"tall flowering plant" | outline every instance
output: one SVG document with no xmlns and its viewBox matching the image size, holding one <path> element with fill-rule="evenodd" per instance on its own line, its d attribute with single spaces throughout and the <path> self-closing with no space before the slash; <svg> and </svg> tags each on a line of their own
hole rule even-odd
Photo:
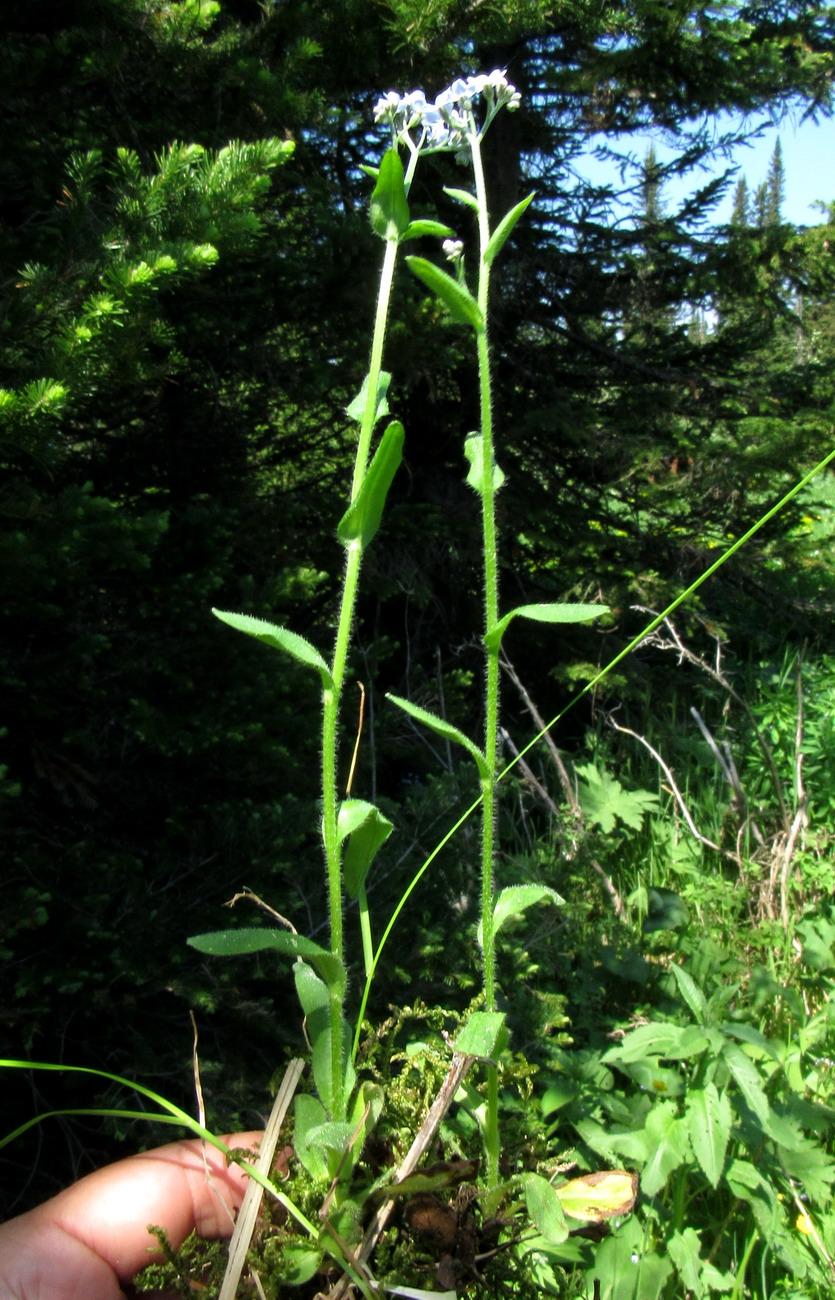
<svg viewBox="0 0 835 1300">
<path fill-rule="evenodd" d="M 272 949 L 294 959 L 293 972 L 311 1046 L 316 1094 L 296 1098 L 294 1141 L 296 1154 L 313 1177 L 332 1184 L 327 1203 L 332 1214 L 347 1200 L 351 1170 L 385 1102 L 378 1084 L 357 1081 L 354 1060 L 370 984 L 392 922 L 375 952 L 365 882 L 374 857 L 393 829 L 379 809 L 364 800 L 338 795 L 337 770 L 340 707 L 363 556 L 377 533 L 390 486 L 402 458 L 405 433 L 399 420 L 388 421 L 372 453 L 375 432 L 388 414 L 389 374 L 383 368 L 384 344 L 395 269 L 401 245 L 419 237 L 438 239 L 454 274 L 420 255 L 406 258 L 407 265 L 473 339 L 480 394 L 480 428 L 461 439 L 467 484 L 480 496 L 483 562 L 485 686 L 484 735 L 479 744 L 445 720 L 393 695 L 389 699 L 419 722 L 468 752 L 479 773 L 482 822 L 481 917 L 477 935 L 483 956 L 483 1009 L 472 1013 L 453 1044 L 458 1061 L 485 1061 L 488 1073 L 487 1104 L 482 1126 L 489 1189 L 499 1183 L 499 1060 L 508 1040 L 503 1015 L 497 1008 L 494 936 L 503 923 L 539 901 L 562 902 L 554 890 L 539 884 L 495 890 L 494 875 L 499 709 L 499 653 L 504 632 L 515 617 L 557 623 L 585 621 L 605 611 L 601 605 L 536 604 L 500 611 L 495 500 L 504 480 L 495 452 L 489 330 L 490 276 L 493 263 L 535 195 L 528 195 L 493 226 L 489 216 L 481 144 L 490 125 L 501 109 L 516 110 L 521 97 L 502 69 L 457 79 L 430 103 L 422 91 L 384 94 L 374 108 L 375 121 L 390 131 L 391 141 L 373 175 L 369 220 L 384 247 L 368 374 L 347 413 L 359 426 L 350 496 L 336 532 L 346 554 L 335 645 L 330 659 L 294 631 L 245 614 L 214 611 L 225 623 L 288 655 L 318 674 L 322 689 L 321 823 L 330 912 L 330 943 L 327 949 L 289 928 L 239 929 L 194 937 L 188 942 L 205 953 L 236 954 Z M 473 189 L 449 188 L 446 193 L 474 216 L 479 234 L 474 289 L 470 287 L 462 240 L 441 222 L 411 219 L 408 195 L 421 156 L 449 151 L 471 170 Z M 359 902 L 366 982 L 352 1037 L 347 1023 L 343 912 L 344 894 Z M 556 1194 L 541 1178 L 530 1194 L 551 1204 Z"/>
</svg>

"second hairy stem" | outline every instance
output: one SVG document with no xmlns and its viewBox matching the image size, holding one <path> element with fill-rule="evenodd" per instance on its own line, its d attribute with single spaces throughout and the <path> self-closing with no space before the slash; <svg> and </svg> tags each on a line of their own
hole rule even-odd
<svg viewBox="0 0 835 1300">
<path fill-rule="evenodd" d="M 338 826 L 338 801 L 337 763 L 339 710 L 362 558 L 362 544 L 355 540 L 348 548 L 331 673 L 333 685 L 323 691 L 322 766 L 322 828 L 328 883 L 331 951 L 344 966 L 342 866 Z M 398 246 L 395 240 L 387 240 L 378 297 L 365 403 L 356 455 L 350 501 L 355 501 L 367 471 L 371 440 L 378 413 L 378 396 L 385 334 Z M 329 991 L 331 1050 L 335 1120 L 344 1121 L 346 1107 L 342 1034 L 342 992 L 332 986 Z"/>
<path fill-rule="evenodd" d="M 486 255 L 490 234 L 486 189 L 479 140 L 476 135 L 472 141 L 473 168 L 478 206 L 480 256 L 479 265 L 478 302 L 483 324 L 477 335 L 483 479 L 481 490 L 482 513 L 485 634 L 498 623 L 498 571 L 495 505 L 493 429 L 489 342 L 487 330 L 490 268 Z M 499 694 L 499 650 L 497 646 L 486 650 L 485 728 L 484 751 L 487 763 L 487 773 L 483 780 L 481 914 L 482 918 L 485 1006 L 488 1013 L 496 1010 L 493 904 L 494 897 L 493 870 L 495 848 L 497 749 Z M 494 1188 L 498 1182 L 499 1151 L 498 1110 L 498 1074 L 496 1066 L 488 1066 L 488 1101 L 485 1137 L 488 1185 Z"/>
</svg>

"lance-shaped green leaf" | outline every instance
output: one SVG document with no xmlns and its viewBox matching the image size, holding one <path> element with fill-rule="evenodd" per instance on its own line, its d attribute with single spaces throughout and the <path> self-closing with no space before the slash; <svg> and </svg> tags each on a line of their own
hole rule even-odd
<svg viewBox="0 0 835 1300">
<path fill-rule="evenodd" d="M 424 219 L 411 221 L 402 236 L 402 241 L 424 236 L 430 236 L 443 239 L 453 237 L 455 233 L 451 228 L 437 221 Z"/>
<path fill-rule="evenodd" d="M 330 669 L 321 655 L 312 644 L 300 635 L 256 617 L 211 609 L 214 616 L 231 627 L 253 637 L 265 644 L 283 651 L 301 663 L 317 670 L 326 689 L 333 689 L 334 684 Z"/>
<path fill-rule="evenodd" d="M 479 207 L 478 200 L 476 196 L 469 192 L 458 188 L 448 187 L 443 187 L 445 194 L 477 212 Z"/>
<path fill-rule="evenodd" d="M 559 1244 L 565 1241 L 568 1236 L 569 1230 L 562 1205 L 555 1189 L 547 1179 L 534 1173 L 529 1173 L 523 1176 L 523 1183 L 527 1209 L 531 1220 L 543 1238 L 554 1244 Z"/>
<path fill-rule="evenodd" d="M 415 256 L 405 258 L 410 268 L 441 301 L 448 309 L 453 318 L 460 323 L 471 326 L 480 333 L 484 328 L 484 320 L 477 302 L 463 285 L 426 259 Z"/>
<path fill-rule="evenodd" d="M 388 491 L 395 473 L 402 459 L 404 436 L 403 424 L 394 420 L 386 429 L 366 473 L 356 497 L 340 521 L 338 528 L 338 539 L 345 548 L 358 541 L 363 550 L 370 544 L 379 527 Z"/>
<path fill-rule="evenodd" d="M 388 414 L 387 393 L 392 377 L 390 372 L 380 371 L 378 375 L 374 423 L 383 416 Z M 359 392 L 346 408 L 346 414 L 357 423 L 362 423 L 367 402 L 369 381 L 370 375 L 366 374 Z"/>
<path fill-rule="evenodd" d="M 548 900 L 556 906 L 562 906 L 565 900 L 552 888 L 537 883 L 508 887 L 500 891 L 494 902 L 493 930 L 496 934 L 504 923 L 513 918 L 521 915 L 530 907 L 543 900 Z M 483 923 L 480 921 L 477 934 L 479 946 L 483 946 Z"/>
<path fill-rule="evenodd" d="M 555 1189 L 564 1213 L 570 1217 L 587 1221 L 598 1222 L 627 1215 L 633 1208 L 638 1190 L 638 1177 L 623 1170 L 604 1170 L 583 1175 Z"/>
<path fill-rule="evenodd" d="M 298 997 L 305 1015 L 307 1035 L 312 1045 L 312 1070 L 315 1084 L 321 1100 L 332 1116 L 339 1090 L 334 1086 L 333 1071 L 333 1055 L 331 1048 L 330 992 L 327 986 L 305 962 L 297 962 L 293 971 Z M 351 1042 L 349 1029 L 344 1017 L 340 1017 L 342 1036 L 342 1060 L 344 1064 L 343 1095 L 349 1095 L 355 1086 L 356 1076 L 351 1060 L 350 1046 Z"/>
<path fill-rule="evenodd" d="M 490 266 L 512 232 L 515 226 L 535 196 L 534 191 L 507 213 L 491 236 L 484 253 L 484 262 Z"/>
<path fill-rule="evenodd" d="M 336 989 L 340 994 L 344 993 L 346 982 L 345 970 L 338 957 L 306 937 L 283 930 L 276 930 L 264 927 L 254 927 L 207 933 L 190 937 L 186 942 L 198 951 L 211 955 L 226 956 L 249 954 L 270 949 L 293 958 L 300 957 L 313 963 L 329 987 Z"/>
<path fill-rule="evenodd" d="M 485 485 L 484 458 L 483 452 L 484 448 L 483 433 L 476 431 L 467 435 L 464 446 L 464 452 L 470 466 L 466 479 L 467 484 L 473 488 L 479 493 L 483 493 Z M 502 470 L 494 461 L 493 465 L 492 480 L 493 490 L 497 491 L 505 481 L 505 476 Z"/>
<path fill-rule="evenodd" d="M 454 1050 L 458 1053 L 471 1056 L 490 1062 L 494 1061 L 507 1044 L 507 1031 L 505 1027 L 505 1014 L 500 1012 L 473 1012 L 457 1036 L 454 1045 Z"/>
<path fill-rule="evenodd" d="M 344 860 L 344 881 L 346 890 L 351 898 L 356 898 L 363 886 L 372 862 L 379 849 L 392 832 L 392 824 L 373 804 L 357 799 L 347 799 L 340 805 L 338 817 L 338 831 L 340 842 L 348 839 Z"/>
<path fill-rule="evenodd" d="M 370 221 L 375 234 L 384 239 L 398 241 L 411 223 L 405 188 L 405 180 L 403 166 L 396 148 L 391 148 L 383 155 L 370 203 Z"/>
<path fill-rule="evenodd" d="M 514 618 L 519 617 L 545 623 L 566 624 L 584 622 L 608 612 L 609 607 L 601 604 L 596 605 L 573 603 L 543 603 L 522 606 L 518 607 L 502 617 L 484 637 L 484 642 L 488 649 L 496 649 L 500 644 L 506 628 Z"/>
<path fill-rule="evenodd" d="M 428 727 L 445 740 L 463 746 L 475 760 L 481 777 L 486 780 L 489 776 L 489 768 L 484 754 L 466 735 L 445 720 L 438 717 L 402 698 L 392 694 L 386 694 L 387 698 L 411 716 Z"/>
<path fill-rule="evenodd" d="M 730 1101 L 726 1094 L 720 1094 L 712 1082 L 708 1082 L 705 1086 L 688 1092 L 685 1105 L 690 1143 L 694 1154 L 712 1187 L 716 1188 L 724 1169 L 725 1158 L 732 1122 L 732 1111 Z"/>
</svg>

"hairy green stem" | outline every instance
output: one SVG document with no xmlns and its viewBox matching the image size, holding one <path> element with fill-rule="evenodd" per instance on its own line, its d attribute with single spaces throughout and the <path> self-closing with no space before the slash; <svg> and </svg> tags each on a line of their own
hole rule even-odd
<svg viewBox="0 0 835 1300">
<path fill-rule="evenodd" d="M 328 883 L 331 952 L 344 964 L 342 855 L 338 832 L 338 792 L 337 767 L 339 711 L 362 559 L 362 545 L 357 540 L 348 548 L 331 673 L 334 686 L 323 690 L 322 767 L 322 828 Z M 387 240 L 386 244 L 377 303 L 365 402 L 356 454 L 350 501 L 355 501 L 366 474 L 372 437 L 378 414 L 378 395 L 385 335 L 398 247 L 397 241 Z M 335 1121 L 344 1121 L 346 1110 L 342 1033 L 343 991 L 332 985 L 329 990 L 332 1071 Z"/>
<path fill-rule="evenodd" d="M 477 340 L 483 479 L 481 489 L 483 542 L 485 635 L 498 623 L 498 568 L 495 507 L 493 427 L 488 322 L 490 266 L 485 255 L 490 236 L 486 189 L 479 138 L 472 138 L 472 156 L 478 211 L 480 256 L 479 265 L 478 298 L 483 324 L 477 335 Z M 488 1012 L 495 1012 L 494 886 L 493 871 L 495 850 L 496 789 L 499 693 L 499 646 L 486 651 L 485 729 L 484 750 L 488 771 L 483 780 L 481 915 L 482 919 L 485 1007 Z M 488 1068 L 488 1099 L 485 1138 L 488 1187 L 495 1187 L 498 1182 L 499 1156 L 498 1105 L 498 1071 L 494 1065 Z"/>
</svg>

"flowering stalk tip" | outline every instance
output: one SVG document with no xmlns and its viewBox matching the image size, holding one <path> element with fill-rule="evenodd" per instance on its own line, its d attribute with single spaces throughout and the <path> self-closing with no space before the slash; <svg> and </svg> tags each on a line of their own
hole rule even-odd
<svg viewBox="0 0 835 1300">
<path fill-rule="evenodd" d="M 374 108 L 374 122 L 388 124 L 392 129 L 393 141 L 407 144 L 411 150 L 429 152 L 444 151 L 467 152 L 473 136 L 481 138 L 499 109 L 506 106 L 511 112 L 520 106 L 521 95 L 507 79 L 506 70 L 495 69 L 490 73 L 456 79 L 430 103 L 421 89 L 401 95 L 392 90 L 380 97 Z M 484 122 L 479 127 L 475 121 L 475 105 L 480 98 L 485 102 Z M 416 140 L 411 133 L 419 133 Z"/>
</svg>

